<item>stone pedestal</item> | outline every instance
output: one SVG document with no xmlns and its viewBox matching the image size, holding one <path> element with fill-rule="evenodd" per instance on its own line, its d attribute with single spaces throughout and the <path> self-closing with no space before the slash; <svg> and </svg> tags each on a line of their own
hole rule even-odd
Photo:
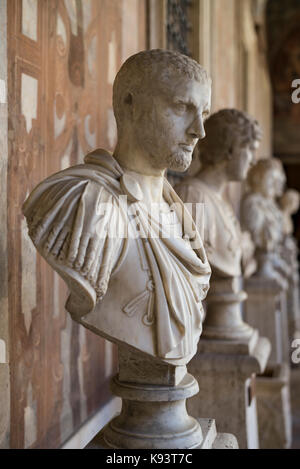
<svg viewBox="0 0 300 469">
<path fill-rule="evenodd" d="M 272 345 L 272 350 L 266 373 L 257 378 L 257 408 L 260 433 L 260 447 L 265 448 L 288 448 L 291 443 L 291 423 L 289 367 L 291 350 L 290 345 L 288 327 L 288 319 L 286 305 L 286 290 L 282 289 L 274 280 L 254 276 L 246 281 L 245 286 L 248 296 L 245 306 L 245 319 L 253 326 L 258 328 L 260 333 L 268 337 Z"/>
<path fill-rule="evenodd" d="M 292 424 L 290 402 L 290 391 L 289 387 L 290 379 L 290 371 L 287 364 L 282 364 L 268 367 L 265 373 L 261 376 L 257 376 L 256 382 L 257 407 L 259 431 L 259 443 L 261 449 L 285 449 L 290 448 L 292 440 Z"/>
<path fill-rule="evenodd" d="M 202 337 L 208 339 L 233 340 L 248 340 L 253 334 L 253 328 L 243 321 L 241 310 L 241 304 L 247 298 L 247 294 L 241 289 L 241 281 L 240 277 L 226 278 L 222 278 L 214 276 L 212 280 L 206 303 L 207 303 L 206 314 Z"/>
<path fill-rule="evenodd" d="M 272 349 L 269 361 L 270 364 L 279 364 L 284 362 L 288 363 L 290 360 L 290 352 L 291 352 L 289 340 L 287 311 L 286 304 L 286 291 L 279 286 L 277 282 L 271 279 L 254 276 L 245 281 L 245 289 L 248 295 L 248 298 L 244 305 L 244 312 L 245 320 L 252 326 L 258 329 L 261 335 L 268 337 L 272 345 Z"/>
<path fill-rule="evenodd" d="M 253 331 L 250 339 L 238 340 L 225 340 L 201 339 L 198 348 L 198 352 L 188 365 L 188 370 L 197 378 L 199 385 L 199 394 L 189 399 L 187 406 L 189 413 L 196 417 L 211 417 L 217 419 L 218 429 L 222 432 L 227 432 L 238 435 L 239 448 L 258 448 L 258 436 L 255 391 L 255 373 L 263 373 L 270 353 L 270 342 L 264 338 L 260 338 L 257 331 Z"/>
<path fill-rule="evenodd" d="M 288 315 L 289 337 L 291 343 L 295 339 L 300 339 L 300 316 L 299 293 L 299 276 L 298 271 L 294 271 L 292 276 L 289 280 L 289 285 L 287 293 L 287 311 Z"/>
<path fill-rule="evenodd" d="M 119 349 L 119 361 L 120 369 L 119 374 L 112 379 L 111 386 L 113 394 L 122 398 L 122 412 L 111 420 L 85 448 L 90 449 L 103 449 L 107 448 L 124 449 L 200 449 L 216 447 L 228 447 L 237 448 L 237 441 L 233 435 L 217 435 L 214 421 L 210 419 L 199 421 L 188 414 L 186 408 L 186 399 L 198 393 L 198 384 L 194 377 L 186 372 L 186 367 L 169 365 L 160 361 L 144 357 L 124 348 Z"/>
<path fill-rule="evenodd" d="M 291 272 L 290 267 L 284 260 L 280 258 L 279 252 L 270 252 L 257 248 L 256 251 L 257 269 L 255 277 L 256 278 L 262 279 L 262 281 L 269 279 L 271 281 L 277 284 L 285 291 L 288 287 L 288 283 L 287 279 Z"/>
<path fill-rule="evenodd" d="M 298 256 L 298 249 L 296 240 L 292 236 L 287 236 L 284 243 L 282 247 L 282 253 L 283 257 L 287 263 L 291 266 L 291 274 L 288 279 L 287 304 L 288 321 L 289 329 L 289 336 L 291 342 L 295 339 L 300 338 L 300 316 L 299 293 L 299 266 L 297 258 Z"/>
<path fill-rule="evenodd" d="M 202 432 L 202 441 L 200 445 L 192 449 L 239 449 L 237 439 L 233 435 L 225 433 L 217 433 L 216 427 L 215 420 L 211 419 L 197 419 Z M 113 449 L 107 442 L 105 438 L 105 434 L 108 428 L 109 423 L 100 431 L 86 447 L 85 449 Z M 163 449 L 168 449 L 166 448 L 160 448 Z"/>
</svg>

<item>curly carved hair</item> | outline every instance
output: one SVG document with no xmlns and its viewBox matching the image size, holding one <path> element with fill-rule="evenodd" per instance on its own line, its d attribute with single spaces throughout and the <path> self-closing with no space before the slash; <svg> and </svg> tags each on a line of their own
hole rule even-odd
<svg viewBox="0 0 300 469">
<path fill-rule="evenodd" d="M 201 162 L 205 165 L 213 165 L 229 157 L 233 150 L 234 146 L 237 142 L 242 145 L 250 144 L 254 149 L 254 142 L 262 140 L 262 132 L 258 122 L 245 112 L 234 109 L 223 109 L 213 114 L 206 120 L 205 125 L 206 137 L 198 142 L 198 146 Z"/>
<path fill-rule="evenodd" d="M 269 171 L 272 172 L 277 171 L 285 177 L 283 166 L 280 160 L 276 158 L 264 158 L 259 160 L 258 160 L 256 164 L 250 169 L 248 174 L 247 181 L 248 187 L 255 192 L 258 191 L 262 184 L 263 180 L 265 176 Z"/>
<path fill-rule="evenodd" d="M 300 202 L 300 194 L 297 190 L 293 189 L 289 189 L 284 192 L 284 194 L 279 198 L 278 203 L 279 201 L 279 205 L 283 210 L 287 208 L 288 208 L 290 213 L 292 214 L 297 212 L 299 208 Z"/>
<path fill-rule="evenodd" d="M 124 106 L 128 98 L 129 94 L 134 94 L 147 95 L 149 92 L 149 84 L 156 80 L 163 86 L 170 86 L 169 79 L 176 77 L 184 77 L 204 83 L 212 83 L 205 69 L 197 62 L 191 58 L 178 52 L 160 49 L 142 51 L 129 57 L 124 63 L 117 74 L 113 86 L 113 107 L 118 129 L 120 129 L 123 120 L 124 112 Z"/>
</svg>

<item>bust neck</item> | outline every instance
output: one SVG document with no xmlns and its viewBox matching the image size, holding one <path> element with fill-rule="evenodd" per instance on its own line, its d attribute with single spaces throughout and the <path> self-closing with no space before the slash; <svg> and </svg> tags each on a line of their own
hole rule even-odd
<svg viewBox="0 0 300 469">
<path fill-rule="evenodd" d="M 163 203 L 163 193 L 164 177 L 163 175 L 155 176 L 146 174 L 142 174 L 136 171 L 134 171 L 123 166 L 124 171 L 132 176 L 138 183 L 143 194 L 143 202 L 147 205 L 151 203 Z"/>
<path fill-rule="evenodd" d="M 262 188 L 253 188 L 252 191 L 253 194 L 255 194 L 259 195 L 262 199 L 267 200 L 265 201 L 276 203 L 276 199 L 274 195 L 271 194 L 267 191 Z"/>
<path fill-rule="evenodd" d="M 226 166 L 223 164 L 221 165 L 207 166 L 200 170 L 196 177 L 206 184 L 207 186 L 215 192 L 221 197 L 224 189 L 228 181 L 226 170 Z"/>
<path fill-rule="evenodd" d="M 150 176 L 164 176 L 165 169 L 159 168 L 155 166 L 155 163 L 151 157 L 146 150 L 139 145 L 134 139 L 127 138 L 119 140 L 114 151 L 113 156 L 124 169 L 132 171 L 138 174 Z"/>
<path fill-rule="evenodd" d="M 119 140 L 117 144 L 113 155 L 125 172 L 131 175 L 138 183 L 143 194 L 143 202 L 147 205 L 153 203 L 161 203 L 163 200 L 163 189 L 165 169 L 154 167 L 153 160 L 146 150 L 140 147 L 136 141 L 128 135 L 126 137 Z"/>
</svg>

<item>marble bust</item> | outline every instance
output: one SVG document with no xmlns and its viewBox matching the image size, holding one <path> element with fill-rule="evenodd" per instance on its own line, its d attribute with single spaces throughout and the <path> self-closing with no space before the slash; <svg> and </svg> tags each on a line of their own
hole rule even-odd
<svg viewBox="0 0 300 469">
<path fill-rule="evenodd" d="M 204 203 L 205 220 L 204 225 L 204 244 L 210 262 L 213 267 L 213 273 L 222 276 L 239 276 L 241 272 L 241 260 L 242 252 L 241 243 L 242 235 L 239 223 L 231 206 L 223 195 L 226 184 L 231 181 L 242 181 L 246 178 L 248 170 L 253 159 L 253 151 L 256 143 L 260 137 L 259 130 L 257 123 L 243 112 L 232 109 L 223 109 L 209 117 L 205 124 L 206 138 L 198 144 L 199 151 L 202 167 L 196 176 L 185 178 L 175 189 L 183 201 L 194 203 Z"/>
<path fill-rule="evenodd" d="M 281 196 L 278 201 L 278 204 L 282 214 L 283 220 L 283 238 L 280 253 L 282 257 L 290 268 L 291 270 L 291 275 L 289 279 L 289 286 L 287 294 L 287 307 L 289 323 L 289 332 L 290 340 L 298 339 L 300 336 L 300 317 L 299 294 L 299 272 L 298 253 L 299 253 L 297 241 L 293 235 L 294 228 L 292 219 L 292 215 L 296 213 L 299 209 L 300 201 L 300 194 L 297 190 L 291 189 L 287 189 Z"/>
<path fill-rule="evenodd" d="M 278 201 L 279 206 L 282 212 L 283 220 L 283 231 L 285 236 L 292 236 L 294 229 L 292 219 L 292 215 L 296 213 L 299 209 L 300 201 L 300 194 L 297 190 L 291 189 L 287 189 L 281 196 Z"/>
<path fill-rule="evenodd" d="M 256 164 L 249 172 L 247 181 L 248 189 L 242 202 L 241 217 L 242 224 L 251 234 L 255 247 L 255 254 L 258 264 L 257 275 L 272 278 L 276 283 L 284 288 L 288 287 L 285 278 L 289 276 L 290 270 L 287 264 L 281 257 L 281 250 L 284 234 L 284 219 L 283 214 L 278 205 L 276 199 L 282 196 L 286 180 L 281 161 L 275 158 L 266 158 L 258 161 Z"/>
<path fill-rule="evenodd" d="M 116 76 L 113 87 L 113 105 L 118 131 L 118 140 L 113 155 L 101 148 L 89 153 L 82 164 L 68 168 L 49 177 L 37 186 L 24 203 L 23 212 L 27 220 L 30 236 L 38 251 L 66 282 L 70 293 L 66 306 L 73 319 L 96 333 L 118 344 L 173 365 L 185 365 L 195 353 L 202 327 L 203 314 L 202 301 L 207 293 L 211 271 L 202 242 L 189 213 L 164 176 L 167 168 L 183 172 L 190 165 L 195 144 L 205 135 L 203 123 L 210 110 L 211 83 L 204 69 L 195 61 L 179 53 L 157 49 L 134 54 L 124 63 Z"/>
<path fill-rule="evenodd" d="M 206 138 L 198 143 L 199 154 L 201 161 L 201 168 L 196 176 L 186 178 L 174 188 L 183 201 L 193 204 L 200 203 L 204 204 L 204 244 L 208 259 L 212 267 L 212 278 L 208 301 L 212 300 L 214 296 L 230 301 L 235 297 L 236 301 L 242 301 L 246 295 L 241 291 L 240 284 L 243 244 L 247 244 L 249 251 L 249 237 L 246 239 L 241 230 L 239 222 L 230 204 L 224 196 L 224 190 L 227 184 L 232 181 L 240 182 L 246 179 L 248 171 L 253 160 L 254 151 L 261 137 L 261 132 L 257 122 L 244 112 L 234 109 L 224 109 L 208 117 L 205 124 Z M 239 311 L 232 312 L 232 330 L 225 331 L 228 326 L 228 307 L 226 314 L 224 309 L 224 328 L 221 332 L 222 314 L 213 307 L 213 311 L 209 311 L 206 320 L 206 325 L 211 323 L 211 329 L 216 329 L 212 334 L 231 337 L 235 337 L 234 328 L 235 322 L 237 335 L 250 334 L 250 328 L 242 322 Z M 218 322 L 220 331 L 216 332 Z"/>
</svg>

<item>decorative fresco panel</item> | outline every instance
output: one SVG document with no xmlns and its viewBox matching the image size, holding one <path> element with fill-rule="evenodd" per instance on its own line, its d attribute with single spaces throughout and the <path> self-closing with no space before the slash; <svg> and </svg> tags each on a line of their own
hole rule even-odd
<svg viewBox="0 0 300 469">
<path fill-rule="evenodd" d="M 8 39 L 9 55 L 8 73 L 10 118 L 9 122 L 8 219 L 9 293 L 11 377 L 11 448 L 59 448 L 82 423 L 110 399 L 109 380 L 116 369 L 116 348 L 71 320 L 64 310 L 67 293 L 65 285 L 33 249 L 27 234 L 21 207 L 27 195 L 35 185 L 49 175 L 65 167 L 82 162 L 83 155 L 95 147 L 113 148 L 116 140 L 116 132 L 112 106 L 112 85 L 115 74 L 125 57 L 146 47 L 146 21 L 144 0 L 132 1 L 127 5 L 125 0 L 20 0 L 9 0 L 8 5 Z M 4 360 L 5 352 L 0 343 L 0 360 Z"/>
<path fill-rule="evenodd" d="M 37 22 L 38 14 L 38 0 L 22 0 L 22 33 L 29 38 L 35 41 L 37 40 L 38 28 L 38 20 Z"/>
</svg>

